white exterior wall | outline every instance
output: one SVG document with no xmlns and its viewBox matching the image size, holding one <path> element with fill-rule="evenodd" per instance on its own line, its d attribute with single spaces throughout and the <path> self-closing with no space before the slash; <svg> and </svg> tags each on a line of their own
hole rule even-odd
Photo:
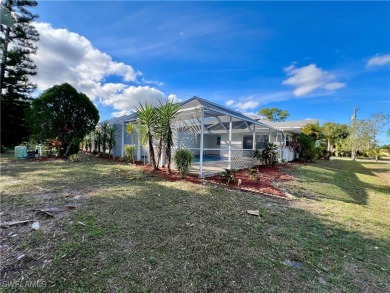
<svg viewBox="0 0 390 293">
<path fill-rule="evenodd" d="M 207 148 L 214 149 L 220 149 L 220 145 L 217 144 L 217 137 L 221 137 L 221 135 L 211 134 L 205 134 L 204 137 L 204 148 L 207 149 Z M 210 155 L 220 155 L 220 150 L 205 150 L 204 153 Z M 221 143 L 222 145 L 222 142 Z"/>
</svg>

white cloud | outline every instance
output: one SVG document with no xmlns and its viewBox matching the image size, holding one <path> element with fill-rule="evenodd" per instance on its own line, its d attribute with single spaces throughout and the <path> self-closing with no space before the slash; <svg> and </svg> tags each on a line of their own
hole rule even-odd
<svg viewBox="0 0 390 293">
<path fill-rule="evenodd" d="M 251 110 L 255 108 L 260 104 L 258 101 L 254 101 L 253 98 L 253 96 L 250 96 L 246 98 L 240 98 L 239 101 L 236 101 L 232 99 L 225 102 L 226 106 L 230 107 L 238 111 L 247 112 L 247 110 Z"/>
<path fill-rule="evenodd" d="M 327 90 L 332 91 L 343 87 L 346 85 L 343 83 L 336 82 L 334 83 L 329 83 L 324 85 L 323 87 Z"/>
<path fill-rule="evenodd" d="M 176 96 L 178 95 L 172 94 L 168 95 L 168 100 L 174 103 L 178 103 L 182 101 L 181 99 Z"/>
<path fill-rule="evenodd" d="M 134 84 L 139 84 L 137 77 L 142 76 L 141 72 L 136 70 L 130 65 L 120 62 L 116 62 L 107 54 L 96 49 L 88 39 L 66 29 L 56 29 L 47 23 L 36 23 L 34 24 L 40 35 L 40 39 L 38 43 L 38 51 L 36 55 L 32 57 L 34 62 L 38 67 L 38 75 L 34 76 L 31 80 L 37 84 L 37 91 L 43 91 L 56 84 L 69 83 L 79 91 L 84 92 L 92 100 L 103 105 L 108 105 L 119 111 L 112 113 L 113 116 L 129 113 L 135 105 L 145 101 L 154 102 L 158 99 L 165 99 L 164 93 L 150 86 L 134 86 Z M 121 78 L 123 82 L 109 83 L 104 81 L 111 76 L 117 76 Z M 156 81 L 148 81 L 142 78 L 143 83 L 161 85 L 163 84 Z"/>
<path fill-rule="evenodd" d="M 368 61 L 366 65 L 367 67 L 374 66 L 382 66 L 390 63 L 390 54 L 386 54 L 388 55 L 382 55 L 371 57 Z"/>
<path fill-rule="evenodd" d="M 233 100 L 229 100 L 225 102 L 225 105 L 229 107 L 230 106 L 234 104 L 236 102 Z"/>
<path fill-rule="evenodd" d="M 125 110 L 129 111 L 134 109 L 134 107 L 138 107 L 140 103 L 144 103 L 155 104 L 160 100 L 164 100 L 165 96 L 164 93 L 154 88 L 147 86 L 130 86 L 119 92 L 115 92 L 107 95 L 102 101 L 103 105 L 113 106 L 117 110 Z"/>
<path fill-rule="evenodd" d="M 141 79 L 142 83 L 147 84 L 154 84 L 158 86 L 161 86 L 165 84 L 162 82 L 151 80 L 147 80 L 143 78 Z"/>
<path fill-rule="evenodd" d="M 114 117 L 120 117 L 126 115 L 128 115 L 132 112 L 125 110 L 124 110 L 117 112 L 113 112 L 112 115 Z"/>
<path fill-rule="evenodd" d="M 259 104 L 259 102 L 253 101 L 248 101 L 244 102 L 239 102 L 234 105 L 234 107 L 241 111 L 244 111 L 256 108 Z"/>
<path fill-rule="evenodd" d="M 331 91 L 344 87 L 347 84 L 338 82 L 333 82 L 336 77 L 313 64 L 298 68 L 293 64 L 283 69 L 286 73 L 288 78 L 283 81 L 282 84 L 291 86 L 295 88 L 293 92 L 296 97 L 300 97 L 305 96 L 317 90 L 321 89 Z"/>
</svg>

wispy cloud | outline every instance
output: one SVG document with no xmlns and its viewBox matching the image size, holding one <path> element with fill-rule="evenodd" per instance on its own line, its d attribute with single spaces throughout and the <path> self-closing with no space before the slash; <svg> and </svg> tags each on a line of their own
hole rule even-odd
<svg viewBox="0 0 390 293">
<path fill-rule="evenodd" d="M 232 49 L 230 45 L 226 46 L 247 36 L 259 43 L 266 39 L 272 32 L 266 28 L 253 28 L 240 19 L 241 14 L 225 14 L 221 11 L 207 10 L 196 4 L 183 6 L 172 5 L 164 3 L 164 5 L 157 4 L 147 6 L 129 13 L 127 17 L 115 23 L 110 23 L 110 28 L 116 31 L 116 35 L 104 34 L 97 40 L 99 45 L 103 47 L 111 46 L 109 51 L 116 55 L 141 58 L 154 58 L 162 57 L 172 59 L 193 59 L 214 58 Z M 127 23 L 136 24 L 137 26 L 123 25 Z"/>
<path fill-rule="evenodd" d="M 336 77 L 328 72 L 321 69 L 316 64 L 312 64 L 298 68 L 293 64 L 283 69 L 286 73 L 287 77 L 282 83 L 283 85 L 287 85 L 291 86 L 295 88 L 293 92 L 296 97 L 301 97 L 306 96 L 315 91 L 320 90 L 333 91 L 341 88 L 346 86 L 346 84 L 339 82 L 335 82 Z"/>
<path fill-rule="evenodd" d="M 370 58 L 367 62 L 366 66 L 369 67 L 373 67 L 382 66 L 388 64 L 390 64 L 390 54 L 386 54 L 388 55 L 378 55 Z"/>
</svg>

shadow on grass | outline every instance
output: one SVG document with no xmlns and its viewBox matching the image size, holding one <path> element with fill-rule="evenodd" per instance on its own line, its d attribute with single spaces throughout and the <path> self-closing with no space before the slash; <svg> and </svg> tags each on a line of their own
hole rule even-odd
<svg viewBox="0 0 390 293">
<path fill-rule="evenodd" d="M 387 256 L 390 252 L 389 243 L 379 242 L 325 223 L 306 211 L 290 207 L 288 202 L 257 198 L 249 194 L 223 190 L 211 187 L 152 180 L 111 186 L 98 196 L 90 198 L 83 206 L 72 214 L 72 224 L 66 225 L 65 232 L 55 241 L 48 232 L 39 238 L 31 238 L 27 244 L 38 248 L 46 246 L 49 238 L 55 242 L 49 253 L 54 257 L 52 266 L 42 269 L 32 269 L 31 278 L 44 278 L 48 287 L 61 291 L 93 292 L 100 291 L 111 292 L 121 290 L 132 292 L 325 292 L 333 291 L 352 292 L 388 292 L 390 288 L 387 281 L 389 276 Z M 300 262 L 303 266 L 298 269 L 284 265 L 285 260 Z M 246 214 L 246 209 L 259 209 L 260 216 L 256 217 Z"/>
<path fill-rule="evenodd" d="M 384 172 L 384 170 L 379 168 L 374 170 L 364 167 L 362 163 L 357 161 L 337 160 L 333 160 L 331 161 L 321 161 L 316 164 L 308 165 L 308 169 L 297 169 L 301 179 L 306 182 L 312 183 L 314 192 L 322 197 L 330 199 L 343 201 L 349 203 L 353 203 L 361 205 L 367 205 L 368 194 L 367 190 L 388 194 L 388 188 L 382 185 L 371 182 L 362 181 L 357 175 L 361 174 L 368 176 L 376 177 L 377 175 L 373 173 L 373 171 Z"/>
</svg>

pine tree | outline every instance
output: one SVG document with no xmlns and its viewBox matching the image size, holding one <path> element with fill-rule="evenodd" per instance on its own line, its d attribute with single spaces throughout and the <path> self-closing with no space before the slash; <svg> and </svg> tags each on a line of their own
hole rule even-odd
<svg viewBox="0 0 390 293">
<path fill-rule="evenodd" d="M 29 108 L 31 100 L 30 94 L 35 90 L 36 85 L 29 81 L 29 76 L 37 74 L 36 66 L 30 58 L 31 54 L 35 54 L 37 50 L 35 43 L 39 40 L 39 34 L 31 23 L 38 16 L 31 13 L 28 9 L 36 6 L 38 2 L 29 0 L 4 0 L 1 5 L 1 9 L 14 18 L 14 23 L 1 22 L 1 33 L 0 37 L 1 45 L 0 89 L 1 99 L 1 145 L 15 145 L 28 138 L 28 131 L 25 122 L 25 111 Z"/>
</svg>

